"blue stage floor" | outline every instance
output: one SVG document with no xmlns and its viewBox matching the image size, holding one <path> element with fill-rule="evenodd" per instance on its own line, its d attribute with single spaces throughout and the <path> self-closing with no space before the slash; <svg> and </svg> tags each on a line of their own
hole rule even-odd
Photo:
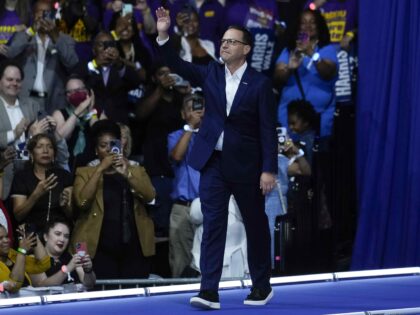
<svg viewBox="0 0 420 315">
<path fill-rule="evenodd" d="M 248 315 L 255 314 L 296 315 L 327 314 L 377 310 L 420 307 L 420 276 L 378 278 L 359 280 L 345 280 L 334 282 L 326 282 L 306 284 L 280 285 L 274 287 L 275 293 L 273 300 L 264 307 L 253 307 L 243 305 L 243 300 L 248 293 L 249 289 L 220 290 L 221 310 L 213 312 L 220 314 L 235 314 Z M 163 295 L 144 297 L 120 298 L 75 302 L 64 302 L 45 305 L 27 306 L 0 309 L 0 314 L 14 315 L 21 314 L 33 315 L 42 314 L 78 315 L 97 314 L 103 315 L 114 314 L 130 315 L 135 314 L 157 314 L 161 315 L 166 314 L 170 315 L 183 314 L 202 314 L 203 311 L 190 307 L 189 298 L 194 294 L 188 293 Z"/>
</svg>

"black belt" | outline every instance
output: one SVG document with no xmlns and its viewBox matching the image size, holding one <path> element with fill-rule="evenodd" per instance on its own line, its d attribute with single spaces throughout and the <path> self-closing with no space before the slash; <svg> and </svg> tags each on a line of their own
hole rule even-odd
<svg viewBox="0 0 420 315">
<path fill-rule="evenodd" d="M 182 205 L 183 206 L 190 207 L 192 203 L 191 201 L 177 200 L 176 201 L 175 199 L 174 204 Z"/>
<path fill-rule="evenodd" d="M 33 97 L 43 98 L 47 98 L 48 94 L 47 92 L 40 92 L 33 90 L 30 91 L 30 96 Z"/>
</svg>

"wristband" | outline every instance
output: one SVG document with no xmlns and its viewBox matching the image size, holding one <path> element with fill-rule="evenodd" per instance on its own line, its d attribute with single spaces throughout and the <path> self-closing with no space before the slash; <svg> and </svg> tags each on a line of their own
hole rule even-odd
<svg viewBox="0 0 420 315">
<path fill-rule="evenodd" d="M 17 252 L 22 254 L 25 255 L 27 254 L 27 250 L 23 248 L 19 247 L 18 249 L 17 247 Z"/>
<path fill-rule="evenodd" d="M 100 71 L 97 69 L 99 68 L 97 63 L 95 59 L 94 59 L 88 63 L 88 70 L 92 72 L 95 72 L 96 74 L 100 74 Z"/>
<path fill-rule="evenodd" d="M 62 265 L 61 267 L 61 271 L 64 273 L 69 273 L 69 271 L 67 265 Z"/>
<path fill-rule="evenodd" d="M 30 27 L 26 29 L 26 34 L 32 37 L 35 35 L 35 32 L 33 28 L 31 27 Z"/>
<path fill-rule="evenodd" d="M 186 124 L 185 124 L 183 128 L 185 130 L 183 131 L 189 132 L 193 132 L 195 133 L 199 131 L 198 127 L 197 129 L 193 129 L 190 125 Z"/>
<path fill-rule="evenodd" d="M 351 38 L 352 40 L 355 36 L 354 32 L 350 31 L 349 31 L 345 33 L 345 36 L 347 36 Z"/>
<path fill-rule="evenodd" d="M 110 32 L 112 36 L 115 41 L 118 41 L 119 39 L 118 35 L 115 30 L 113 30 Z"/>
<path fill-rule="evenodd" d="M 67 274 L 67 281 L 70 282 L 74 281 L 74 280 L 71 275 L 68 269 L 67 265 L 62 265 L 61 270 L 63 273 Z"/>
<path fill-rule="evenodd" d="M 301 157 L 304 156 L 304 151 L 301 149 L 299 149 L 297 156 L 296 154 L 296 159 Z"/>
</svg>

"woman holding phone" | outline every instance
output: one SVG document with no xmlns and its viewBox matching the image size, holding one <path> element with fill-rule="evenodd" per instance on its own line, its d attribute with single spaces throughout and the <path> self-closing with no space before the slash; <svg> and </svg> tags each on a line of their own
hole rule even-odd
<svg viewBox="0 0 420 315">
<path fill-rule="evenodd" d="M 43 272 L 50 267 L 50 262 L 44 247 L 40 241 L 37 235 L 31 232 L 27 231 L 24 225 L 20 226 L 18 230 L 19 238 L 19 244 L 17 249 L 15 250 L 11 248 L 11 241 L 5 226 L 0 224 L 0 282 L 4 290 L 11 292 L 16 292 L 23 286 L 27 286 L 32 284 L 30 276 L 32 274 Z M 28 255 L 33 253 L 35 255 Z"/>
<path fill-rule="evenodd" d="M 143 204 L 150 202 L 155 196 L 155 191 L 144 168 L 139 166 L 130 165 L 127 159 L 122 155 L 120 126 L 109 120 L 100 120 L 93 125 L 91 134 L 95 143 L 95 150 L 100 163 L 95 166 L 80 167 L 76 171 L 76 176 L 74 184 L 73 199 L 79 213 L 76 221 L 71 244 L 74 244 L 85 241 L 90 254 L 93 259 L 94 269 L 97 276 L 102 279 L 119 278 L 146 278 L 150 275 L 151 257 L 155 253 L 154 240 L 154 228 L 153 223 Z"/>
<path fill-rule="evenodd" d="M 291 27 L 287 46 L 282 52 L 277 61 L 274 76 L 274 80 L 278 88 L 283 88 L 282 90 L 278 113 L 278 120 L 283 127 L 288 127 L 287 112 L 287 104 L 296 99 L 303 99 L 309 101 L 320 116 L 320 137 L 327 137 L 331 135 L 335 106 L 334 88 L 337 75 L 337 67 L 338 63 L 336 49 L 330 42 L 330 37 L 328 28 L 324 18 L 319 11 L 304 10 L 300 16 L 296 27 Z"/>
<path fill-rule="evenodd" d="M 22 222 L 31 223 L 38 232 L 42 231 L 46 224 L 58 215 L 70 218 L 72 214 L 71 202 L 72 186 L 72 178 L 69 172 L 55 166 L 55 158 L 57 150 L 57 146 L 54 137 L 48 133 L 42 133 L 34 136 L 28 141 L 27 148 L 31 162 L 29 166 L 15 174 L 12 189 L 11 196 L 13 203 L 13 212 L 17 221 Z"/>
<path fill-rule="evenodd" d="M 77 251 L 73 256 L 67 251 L 70 237 L 70 223 L 63 218 L 48 222 L 43 235 L 46 251 L 50 258 L 51 262 L 51 267 L 43 273 L 31 275 L 31 279 L 34 286 L 53 286 L 71 283 L 82 283 L 87 290 L 94 287 L 96 280 L 92 267 L 92 262 L 87 250 L 85 243 L 80 243 L 78 247 L 84 247 L 82 251 Z"/>
</svg>

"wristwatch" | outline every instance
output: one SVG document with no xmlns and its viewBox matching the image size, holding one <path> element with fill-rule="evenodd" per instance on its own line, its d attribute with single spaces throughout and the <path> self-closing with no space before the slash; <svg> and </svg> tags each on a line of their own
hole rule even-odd
<svg viewBox="0 0 420 315">
<path fill-rule="evenodd" d="M 190 125 L 186 124 L 185 124 L 183 128 L 185 130 L 183 131 L 190 132 L 195 132 L 195 133 L 199 131 L 198 127 L 197 129 L 193 129 Z"/>
<path fill-rule="evenodd" d="M 316 52 L 312 55 L 312 59 L 314 63 L 317 63 L 320 59 L 320 54 L 317 52 Z"/>
</svg>

